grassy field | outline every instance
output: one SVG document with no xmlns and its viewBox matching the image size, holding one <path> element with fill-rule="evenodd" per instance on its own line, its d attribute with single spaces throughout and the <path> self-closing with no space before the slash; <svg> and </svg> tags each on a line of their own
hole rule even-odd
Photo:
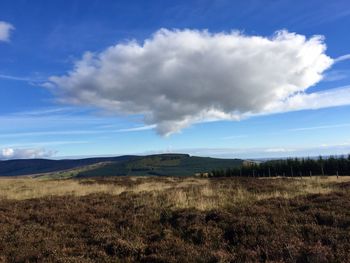
<svg viewBox="0 0 350 263">
<path fill-rule="evenodd" d="M 53 180 L 29 178 L 0 179 L 0 262 L 350 262 L 350 177 L 276 178 L 222 178 L 210 179 L 190 177 L 109 177 L 111 178 Z"/>
</svg>

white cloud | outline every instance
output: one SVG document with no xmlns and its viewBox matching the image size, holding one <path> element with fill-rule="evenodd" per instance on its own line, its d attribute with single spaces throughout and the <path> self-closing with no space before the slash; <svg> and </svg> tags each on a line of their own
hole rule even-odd
<svg viewBox="0 0 350 263">
<path fill-rule="evenodd" d="M 9 23 L 2 21 L 0 21 L 0 42 L 3 41 L 7 42 L 11 40 L 10 39 L 11 31 L 15 29 L 13 25 Z"/>
<path fill-rule="evenodd" d="M 130 128 L 120 129 L 116 131 L 118 132 L 134 132 L 141 131 L 150 130 L 156 128 L 156 126 L 154 125 L 145 125 L 147 126 L 143 126 Z"/>
<path fill-rule="evenodd" d="M 339 62 L 343 61 L 348 60 L 350 59 L 350 54 L 346 54 L 346 55 L 339 56 L 339 57 L 335 59 L 335 62 Z"/>
<path fill-rule="evenodd" d="M 330 70 L 332 71 L 328 71 L 325 75 L 323 81 L 325 81 L 329 82 L 342 80 L 347 79 L 350 75 L 350 71 L 348 70 Z"/>
<path fill-rule="evenodd" d="M 27 82 L 32 85 L 34 85 L 41 86 L 44 81 L 47 81 L 44 78 L 28 77 L 15 76 L 9 75 L 0 74 L 0 79 L 10 80 L 14 81 Z"/>
<path fill-rule="evenodd" d="M 272 37 L 248 36 L 238 32 L 212 34 L 207 31 L 187 30 L 171 30 L 161 29 L 141 44 L 132 41 L 111 46 L 101 53 L 96 54 L 89 52 L 85 53 L 82 59 L 76 62 L 74 69 L 64 76 L 52 76 L 46 86 L 54 90 L 62 102 L 99 107 L 116 114 L 144 114 L 146 125 L 155 125 L 158 132 L 163 135 L 174 133 L 197 122 L 220 120 L 237 120 L 254 115 L 268 114 L 293 110 L 310 109 L 350 104 L 350 88 L 307 94 L 306 90 L 320 81 L 325 70 L 333 64 L 334 60 L 325 54 L 326 47 L 322 36 L 309 37 L 285 31 L 278 31 Z"/>
<path fill-rule="evenodd" d="M 316 92 L 308 94 L 303 92 L 297 93 L 283 100 L 277 101 L 273 101 L 266 106 L 262 112 L 262 114 L 266 114 L 284 112 L 300 110 L 317 109 L 329 107 L 341 106 L 350 105 L 350 86 L 343 86 L 345 87 L 336 88 L 319 92 Z"/>
<path fill-rule="evenodd" d="M 328 129 L 341 128 L 350 127 L 350 123 L 342 123 L 340 124 L 334 124 L 319 126 L 309 127 L 305 127 L 289 129 L 288 131 L 306 131 L 313 130 Z"/>
<path fill-rule="evenodd" d="M 153 125 L 148 125 L 146 126 L 142 126 L 129 128 L 115 129 L 99 129 L 93 130 L 95 129 L 77 130 L 58 130 L 44 131 L 22 132 L 0 133 L 0 138 L 16 138 L 21 137 L 19 138 L 28 137 L 53 136 L 64 135 L 83 135 L 106 134 L 117 133 L 136 132 L 150 130 L 154 129 L 156 127 Z"/>
<path fill-rule="evenodd" d="M 10 148 L 4 148 L 6 149 L 2 149 L 2 157 L 7 158 L 9 158 L 13 156 L 14 154 L 14 149 Z"/>
<path fill-rule="evenodd" d="M 268 153 L 285 153 L 294 151 L 293 149 L 283 148 L 266 148 L 264 151 Z"/>
<path fill-rule="evenodd" d="M 0 160 L 3 159 L 7 160 L 10 159 L 21 159 L 40 158 L 47 158 L 52 156 L 56 153 L 55 152 L 43 149 L 23 149 L 17 148 L 19 149 L 13 148 L 2 148 L 4 149 L 0 149 Z"/>
</svg>

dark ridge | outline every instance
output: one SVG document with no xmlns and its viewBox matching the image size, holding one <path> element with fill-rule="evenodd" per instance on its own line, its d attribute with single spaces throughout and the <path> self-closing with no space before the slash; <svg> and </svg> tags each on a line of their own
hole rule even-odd
<svg viewBox="0 0 350 263">
<path fill-rule="evenodd" d="M 64 171 L 77 168 L 84 167 L 89 168 L 75 175 L 79 177 L 114 176 L 135 175 L 186 176 L 190 176 L 199 173 L 211 172 L 214 169 L 223 169 L 240 166 L 244 160 L 236 159 L 225 159 L 191 156 L 187 154 L 173 153 L 167 153 L 165 154 L 158 154 L 143 156 L 128 155 L 116 157 L 100 157 L 96 158 L 72 159 L 55 160 L 43 159 L 24 159 L 0 161 L 0 176 L 12 176 L 35 175 Z M 100 163 L 104 165 L 96 167 L 87 167 L 87 166 Z"/>
<path fill-rule="evenodd" d="M 121 162 L 125 161 L 140 158 L 137 156 L 125 155 L 127 156 L 111 157 L 88 158 L 72 160 L 70 159 L 60 160 L 38 159 L 21 159 L 0 161 L 0 176 L 15 176 L 35 174 L 53 172 L 75 168 L 98 163 L 105 162 Z"/>
</svg>

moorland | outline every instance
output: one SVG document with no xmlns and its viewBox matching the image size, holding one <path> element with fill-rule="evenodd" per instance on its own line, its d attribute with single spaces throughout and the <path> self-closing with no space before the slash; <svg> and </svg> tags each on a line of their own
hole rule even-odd
<svg viewBox="0 0 350 263">
<path fill-rule="evenodd" d="M 112 177 L 56 179 L 24 177 L 4 177 L 0 179 L 0 262 L 350 262 L 350 176 L 328 176 L 249 178 L 245 177 L 215 178 L 181 177 L 121 176 Z"/>
</svg>

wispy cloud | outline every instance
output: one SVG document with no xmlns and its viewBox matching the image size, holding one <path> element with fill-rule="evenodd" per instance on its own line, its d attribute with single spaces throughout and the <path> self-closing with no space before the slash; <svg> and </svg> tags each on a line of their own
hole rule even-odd
<svg viewBox="0 0 350 263">
<path fill-rule="evenodd" d="M 30 83 L 34 85 L 37 85 L 41 83 L 43 83 L 48 80 L 43 78 L 29 77 L 14 76 L 12 75 L 0 74 L 0 79 L 10 80 L 15 81 L 21 81 Z"/>
<path fill-rule="evenodd" d="M 64 141 L 62 140 L 59 140 L 55 141 L 50 141 L 32 142 L 20 143 L 6 144 L 0 145 L 0 148 L 21 148 L 19 149 L 26 148 L 36 148 L 43 147 L 56 146 L 63 145 L 82 144 L 86 144 L 90 143 L 89 141 L 77 140 L 68 140 Z"/>
<path fill-rule="evenodd" d="M 80 135 L 93 134 L 104 133 L 107 131 L 89 130 L 68 130 L 64 131 L 42 131 L 26 132 L 10 133 L 4 134 L 0 134 L 0 138 L 12 138 L 31 137 L 45 136 L 70 135 Z"/>
<path fill-rule="evenodd" d="M 134 132 L 138 131 L 151 130 L 156 128 L 156 125 L 145 125 L 147 126 L 142 126 L 138 127 L 128 128 L 116 130 L 116 132 Z"/>
<path fill-rule="evenodd" d="M 340 56 L 335 59 L 335 62 L 339 62 L 343 61 L 348 60 L 350 59 L 350 54 L 348 54 Z"/>
<path fill-rule="evenodd" d="M 332 70 L 326 73 L 324 78 L 323 81 L 330 82 L 342 80 L 346 79 L 350 77 L 350 71 L 348 70 Z"/>
<path fill-rule="evenodd" d="M 339 155 L 346 154 L 350 153 L 350 140 L 342 143 L 333 143 L 318 145 L 300 146 L 302 145 L 288 146 L 263 147 L 251 148 L 184 148 L 173 149 L 172 152 L 186 153 L 197 156 L 207 156 L 223 158 L 242 158 L 246 159 L 255 158 L 265 158 L 284 157 L 317 156 L 321 154 L 324 155 Z M 140 154 L 149 154 L 164 153 L 168 152 L 166 148 L 165 150 L 153 151 L 149 151 Z"/>
<path fill-rule="evenodd" d="M 344 87 L 335 88 L 313 93 L 308 93 L 302 92 L 296 93 L 283 100 L 279 101 L 273 102 L 266 106 L 263 112 L 254 114 L 247 114 L 247 117 L 252 116 L 266 115 L 275 113 L 279 113 L 295 111 L 308 110 L 313 110 L 332 107 L 343 106 L 350 105 L 350 86 L 342 86 Z"/>
<path fill-rule="evenodd" d="M 49 108 L 34 110 L 25 111 L 17 112 L 12 113 L 12 115 L 17 116 L 40 116 L 55 115 L 65 113 L 71 113 L 76 112 L 76 108 L 70 107 L 52 107 L 54 108 Z"/>
<path fill-rule="evenodd" d="M 154 125 L 150 125 L 148 126 L 144 126 L 128 128 L 118 129 L 111 129 L 97 130 L 93 129 L 79 130 L 72 130 L 50 131 L 40 131 L 26 132 L 10 133 L 6 133 L 0 134 L 0 138 L 12 138 L 33 137 L 47 136 L 68 135 L 82 135 L 103 134 L 123 133 L 130 132 L 139 132 L 154 129 L 155 127 Z"/>
<path fill-rule="evenodd" d="M 317 130 L 330 129 L 345 128 L 350 127 L 350 123 L 341 123 L 337 124 L 321 125 L 317 126 L 303 127 L 293 128 L 277 131 L 271 132 L 267 132 L 265 133 L 259 132 L 259 136 L 268 136 L 273 135 L 284 134 L 287 132 L 295 132 L 312 131 Z M 227 140 L 234 139 L 238 139 L 249 138 L 249 135 L 234 135 L 230 136 L 222 137 L 221 139 Z M 283 148 L 279 148 L 277 149 L 281 149 Z"/>
<path fill-rule="evenodd" d="M 289 22 L 289 26 L 301 28 L 309 28 L 336 21 L 350 15 L 350 10 L 346 2 L 345 6 L 337 2 L 332 5 L 328 4 L 332 2 L 327 2 L 327 5 L 323 6 L 322 5 L 314 6 L 312 12 L 302 12 L 297 16 L 296 16 Z"/>
<path fill-rule="evenodd" d="M 278 148 L 267 148 L 263 150 L 264 152 L 269 153 L 286 153 L 295 151 L 295 149 L 289 148 L 280 147 Z"/>
<path fill-rule="evenodd" d="M 328 129 L 339 128 L 350 127 L 350 123 L 343 123 L 341 124 L 324 125 L 320 126 L 306 127 L 296 128 L 288 129 L 288 131 L 304 131 L 313 130 Z"/>
</svg>

